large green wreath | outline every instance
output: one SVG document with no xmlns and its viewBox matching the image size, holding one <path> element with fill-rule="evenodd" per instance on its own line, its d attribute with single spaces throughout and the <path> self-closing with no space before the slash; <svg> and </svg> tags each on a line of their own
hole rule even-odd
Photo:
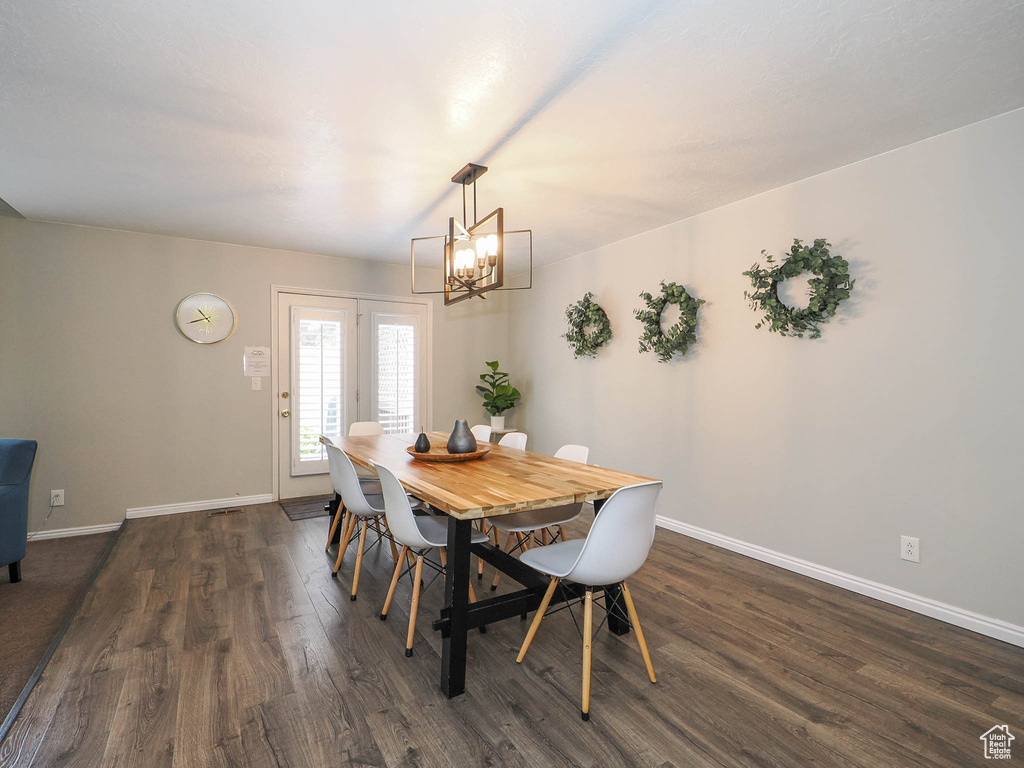
<svg viewBox="0 0 1024 768">
<path fill-rule="evenodd" d="M 648 309 L 636 309 L 633 314 L 644 324 L 644 330 L 639 339 L 639 350 L 643 352 L 652 351 L 657 354 L 660 362 L 669 362 L 676 353 L 685 355 L 690 344 L 696 341 L 697 314 L 699 306 L 706 301 L 692 297 L 682 285 L 661 281 L 661 294 L 656 297 L 646 291 L 640 294 Z M 664 332 L 661 325 L 661 316 L 664 309 L 669 304 L 674 304 L 680 308 L 680 319 Z"/>
<path fill-rule="evenodd" d="M 611 339 L 612 335 L 610 320 L 601 306 L 593 301 L 593 294 L 588 291 L 580 301 L 567 307 L 565 314 L 569 330 L 563 335 L 573 352 L 575 358 L 586 356 L 592 357 L 596 355 L 597 350 Z"/>
<path fill-rule="evenodd" d="M 812 340 L 821 337 L 820 324 L 828 322 L 835 314 L 840 302 L 849 298 L 854 282 L 849 275 L 849 263 L 840 256 L 831 256 L 829 252 L 830 244 L 823 239 L 816 239 L 812 246 L 804 246 L 800 239 L 795 239 L 789 254 L 782 263 L 776 266 L 772 256 L 763 250 L 767 266 L 762 269 L 757 262 L 744 275 L 750 277 L 754 291 L 744 293 L 752 308 L 765 314 L 754 328 L 768 327 L 770 331 L 801 338 L 808 332 Z M 787 306 L 778 297 L 778 284 L 784 280 L 795 277 L 808 270 L 816 276 L 808 281 L 811 288 L 811 297 L 807 308 L 798 309 Z"/>
</svg>

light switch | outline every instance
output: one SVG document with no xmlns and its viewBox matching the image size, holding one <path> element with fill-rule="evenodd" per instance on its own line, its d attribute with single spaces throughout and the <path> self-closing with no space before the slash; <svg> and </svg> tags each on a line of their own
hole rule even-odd
<svg viewBox="0 0 1024 768">
<path fill-rule="evenodd" d="M 252 391 L 262 391 L 262 377 L 251 377 L 251 387 Z"/>
</svg>

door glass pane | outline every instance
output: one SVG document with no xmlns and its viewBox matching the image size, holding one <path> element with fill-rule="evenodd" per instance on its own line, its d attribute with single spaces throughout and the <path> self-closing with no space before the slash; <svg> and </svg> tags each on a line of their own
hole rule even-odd
<svg viewBox="0 0 1024 768">
<path fill-rule="evenodd" d="M 381 321 L 377 326 L 377 367 L 376 386 L 377 420 L 382 424 L 386 434 L 415 432 L 416 372 L 416 326 L 408 324 Z"/>
<path fill-rule="evenodd" d="M 297 455 L 299 463 L 326 461 L 325 449 L 318 440 L 320 433 L 333 438 L 342 436 L 345 421 L 344 406 L 344 379 L 343 375 L 344 343 L 342 319 L 328 319 L 329 315 L 344 314 L 301 310 L 298 314 L 297 390 L 295 403 L 297 407 L 298 435 Z"/>
</svg>

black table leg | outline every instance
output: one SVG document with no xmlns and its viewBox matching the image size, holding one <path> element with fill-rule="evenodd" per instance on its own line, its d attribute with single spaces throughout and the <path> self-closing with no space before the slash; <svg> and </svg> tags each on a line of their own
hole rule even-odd
<svg viewBox="0 0 1024 768">
<path fill-rule="evenodd" d="M 448 517 L 447 562 L 445 584 L 445 608 L 449 619 L 448 632 L 443 636 L 442 651 L 441 680 L 440 685 L 442 693 L 450 699 L 465 692 L 467 648 L 471 534 L 473 529 L 471 521 Z"/>
<path fill-rule="evenodd" d="M 333 501 L 329 505 L 328 525 L 332 524 L 335 515 L 341 502 L 341 498 L 339 494 L 335 493 Z M 335 530 L 330 542 L 331 545 L 340 543 L 343 526 L 339 524 Z"/>
<path fill-rule="evenodd" d="M 608 618 L 607 622 L 609 630 L 616 635 L 626 635 L 630 630 L 627 613 L 624 600 L 621 596 L 621 586 L 617 585 L 604 586 L 604 596 L 605 606 L 608 611 Z"/>
</svg>

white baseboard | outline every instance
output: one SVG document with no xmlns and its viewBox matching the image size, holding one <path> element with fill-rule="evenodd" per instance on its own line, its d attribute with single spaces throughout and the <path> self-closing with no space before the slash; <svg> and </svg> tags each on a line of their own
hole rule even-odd
<svg viewBox="0 0 1024 768">
<path fill-rule="evenodd" d="M 800 574 L 921 614 L 1024 648 L 1024 627 L 986 616 L 810 562 L 659 515 L 656 522 L 659 526 Z"/>
<path fill-rule="evenodd" d="M 132 508 L 126 509 L 126 519 L 131 519 L 217 509 L 273 502 L 274 498 L 272 494 L 260 494 L 248 496 L 237 496 L 219 499 Z"/>
<path fill-rule="evenodd" d="M 28 533 L 28 541 L 62 538 L 110 532 L 117 530 L 122 524 L 122 522 L 115 523 L 38 531 Z"/>
</svg>

